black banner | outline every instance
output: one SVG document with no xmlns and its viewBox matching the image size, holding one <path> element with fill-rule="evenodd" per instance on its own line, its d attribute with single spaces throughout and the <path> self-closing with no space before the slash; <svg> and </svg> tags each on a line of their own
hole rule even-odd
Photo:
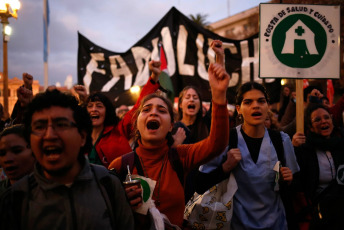
<svg viewBox="0 0 344 230">
<path fill-rule="evenodd" d="M 172 81 L 174 90 L 176 96 L 186 85 L 194 85 L 200 89 L 204 101 L 210 101 L 211 97 L 207 71 L 209 64 L 215 60 L 215 54 L 209 46 L 212 40 L 218 39 L 224 42 L 225 56 L 226 71 L 231 74 L 231 79 L 228 90 L 228 99 L 229 103 L 233 103 L 236 90 L 243 83 L 250 81 L 255 81 L 264 84 L 267 88 L 273 103 L 279 101 L 280 87 L 280 80 L 270 79 L 258 79 L 259 58 L 258 51 L 258 34 L 252 37 L 244 40 L 231 40 L 220 36 L 198 25 L 192 21 L 173 7 L 145 36 L 127 51 L 123 53 L 113 52 L 96 45 L 79 33 L 78 66 L 78 84 L 84 84 L 89 92 L 98 91 L 104 91 L 111 99 L 115 100 L 117 105 L 124 104 L 132 104 L 135 100 L 133 100 L 128 92 L 131 86 L 136 85 L 143 86 L 149 78 L 148 61 L 159 59 L 159 44 L 163 44 L 167 62 L 168 71 Z"/>
</svg>

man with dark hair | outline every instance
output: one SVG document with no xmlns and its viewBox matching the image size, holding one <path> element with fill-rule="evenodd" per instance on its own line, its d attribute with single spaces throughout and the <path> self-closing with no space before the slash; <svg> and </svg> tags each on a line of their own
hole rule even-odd
<svg viewBox="0 0 344 230">
<path fill-rule="evenodd" d="M 105 167 L 89 164 L 85 158 L 84 154 L 89 151 L 92 142 L 91 138 L 92 124 L 86 109 L 79 106 L 77 101 L 73 96 L 64 94 L 57 90 L 53 90 L 37 95 L 28 106 L 24 117 L 25 131 L 26 138 L 28 139 L 37 162 L 33 173 L 14 184 L 11 188 L 4 193 L 0 199 L 0 229 L 133 229 L 134 224 L 132 212 L 120 182 L 117 177 L 112 175 Z"/>
</svg>

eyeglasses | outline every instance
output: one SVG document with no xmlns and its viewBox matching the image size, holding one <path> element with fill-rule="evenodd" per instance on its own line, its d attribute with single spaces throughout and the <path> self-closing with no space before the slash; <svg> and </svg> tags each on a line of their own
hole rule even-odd
<svg viewBox="0 0 344 230">
<path fill-rule="evenodd" d="M 315 117 L 312 121 L 312 123 L 320 123 L 322 120 L 323 119 L 326 121 L 331 120 L 331 116 L 329 115 L 325 115 L 321 117 Z"/>
<path fill-rule="evenodd" d="M 49 126 L 51 126 L 56 133 L 60 133 L 75 127 L 77 127 L 77 124 L 67 119 L 61 118 L 63 119 L 59 118 L 57 119 L 53 119 L 50 125 L 49 125 L 47 120 L 41 120 L 34 122 L 31 126 L 31 133 L 37 136 L 44 136 Z"/>
</svg>

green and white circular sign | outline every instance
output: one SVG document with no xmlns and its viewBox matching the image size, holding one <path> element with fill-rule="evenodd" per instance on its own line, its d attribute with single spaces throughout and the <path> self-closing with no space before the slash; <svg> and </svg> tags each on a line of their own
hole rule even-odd
<svg viewBox="0 0 344 230">
<path fill-rule="evenodd" d="M 340 59 L 339 18 L 339 6 L 303 5 L 281 4 L 260 4 L 260 54 L 259 77 L 265 78 L 339 78 L 340 72 Z"/>
</svg>

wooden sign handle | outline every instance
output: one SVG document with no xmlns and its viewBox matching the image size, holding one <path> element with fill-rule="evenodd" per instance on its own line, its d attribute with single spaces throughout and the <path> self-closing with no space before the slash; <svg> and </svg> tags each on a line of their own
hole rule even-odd
<svg viewBox="0 0 344 230">
<path fill-rule="evenodd" d="M 303 79 L 296 79 L 296 132 L 300 132 L 304 133 L 304 109 L 303 84 Z"/>
</svg>

